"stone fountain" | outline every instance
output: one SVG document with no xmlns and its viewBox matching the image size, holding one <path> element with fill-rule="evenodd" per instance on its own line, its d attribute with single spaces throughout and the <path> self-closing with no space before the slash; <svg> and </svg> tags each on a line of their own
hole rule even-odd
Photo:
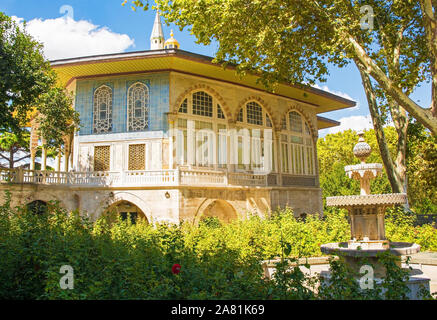
<svg viewBox="0 0 437 320">
<path fill-rule="evenodd" d="M 326 200 L 327 206 L 331 206 L 345 208 L 348 212 L 351 228 L 351 241 L 340 243 L 331 243 L 321 245 L 321 251 L 328 254 L 340 254 L 358 275 L 362 264 L 360 259 L 365 257 L 373 267 L 375 280 L 380 279 L 385 276 L 385 269 L 382 264 L 378 262 L 377 254 L 381 252 L 389 251 L 393 254 L 400 256 L 413 254 L 420 251 L 420 246 L 413 243 L 389 242 L 385 236 L 385 223 L 384 221 L 386 209 L 395 205 L 404 205 L 407 201 L 407 195 L 403 193 L 381 194 L 370 194 L 370 181 L 382 173 L 382 165 L 378 163 L 365 163 L 371 152 L 371 147 L 364 141 L 364 132 L 358 132 L 359 140 L 353 149 L 353 153 L 362 162 L 359 164 L 346 166 L 345 171 L 348 177 L 360 181 L 361 195 L 328 197 Z M 424 284 L 429 286 L 429 279 L 410 276 L 409 286 L 411 290 L 411 298 L 414 299 L 418 288 L 413 288 L 419 284 Z M 401 267 L 401 260 L 397 263 Z"/>
</svg>

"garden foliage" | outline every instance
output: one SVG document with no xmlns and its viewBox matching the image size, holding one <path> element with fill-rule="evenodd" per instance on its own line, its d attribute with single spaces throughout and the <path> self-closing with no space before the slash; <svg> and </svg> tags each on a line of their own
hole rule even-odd
<svg viewBox="0 0 437 320">
<path fill-rule="evenodd" d="M 369 293 L 357 291 L 352 281 L 337 282 L 343 289 L 329 287 L 315 294 L 320 279 L 307 277 L 299 267 L 289 268 L 289 261 L 299 257 L 320 255 L 319 244 L 349 239 L 349 228 L 343 212 L 328 213 L 324 219 L 310 215 L 305 221 L 294 219 L 291 210 L 276 212 L 269 219 L 252 218 L 223 225 L 216 219 L 206 219 L 197 226 L 184 223 L 179 226 L 162 224 L 151 226 L 142 221 L 132 224 L 130 220 L 122 221 L 119 216 L 105 215 L 93 223 L 77 212 L 67 212 L 54 203 L 49 204 L 48 213 L 37 215 L 22 208 L 10 208 L 8 200 L 0 209 L 0 299 L 318 299 L 322 298 L 339 299 L 371 298 Z M 70 265 L 74 271 L 74 290 L 61 289 L 60 280 L 62 276 L 59 269 L 64 265 Z M 281 257 L 275 276 L 271 279 L 265 278 L 261 261 L 274 257 Z M 434 232 L 431 238 L 415 237 L 430 247 L 437 244 Z M 390 220 L 395 218 L 389 217 L 388 230 L 392 230 L 390 225 L 396 223 L 407 230 L 410 222 Z M 341 263 L 335 261 L 339 279 L 349 277 L 343 271 Z M 401 231 L 390 235 L 401 237 Z M 387 298 L 400 298 L 394 294 Z"/>
</svg>

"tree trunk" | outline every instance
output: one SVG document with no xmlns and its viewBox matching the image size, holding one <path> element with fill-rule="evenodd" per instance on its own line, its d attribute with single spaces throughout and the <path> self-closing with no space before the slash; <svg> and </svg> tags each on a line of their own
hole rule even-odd
<svg viewBox="0 0 437 320">
<path fill-rule="evenodd" d="M 364 71 L 357 62 L 357 66 L 360 72 L 367 99 L 372 120 L 378 144 L 379 149 L 389 182 L 394 193 L 401 193 L 405 191 L 405 180 L 406 172 L 405 170 L 399 171 L 399 169 L 394 162 L 391 156 L 385 136 L 383 129 L 383 125 L 381 117 L 379 113 L 375 94 L 368 74 Z M 405 153 L 403 153 L 404 158 L 398 153 L 399 162 L 405 164 Z"/>
<path fill-rule="evenodd" d="M 14 152 L 12 147 L 9 151 L 9 168 L 12 169 L 14 168 Z"/>
<path fill-rule="evenodd" d="M 426 127 L 435 135 L 437 135 L 437 117 L 433 116 L 431 109 L 426 109 L 419 106 L 392 81 L 367 54 L 363 48 L 353 36 L 341 32 L 352 46 L 356 63 L 358 62 L 362 66 L 360 71 L 372 77 L 389 96 L 394 99 L 397 103 L 405 108 L 415 119 Z"/>
</svg>

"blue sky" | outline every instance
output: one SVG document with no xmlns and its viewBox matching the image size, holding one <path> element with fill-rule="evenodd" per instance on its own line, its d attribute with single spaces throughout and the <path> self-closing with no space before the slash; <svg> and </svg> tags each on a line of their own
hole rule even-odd
<svg viewBox="0 0 437 320">
<path fill-rule="evenodd" d="M 147 11 L 139 10 L 135 13 L 129 6 L 121 7 L 122 0 L 2 0 L 0 4 L 0 10 L 8 15 L 17 17 L 19 22 L 24 20 L 28 22 L 28 32 L 45 44 L 47 57 L 53 59 L 87 55 L 91 54 L 136 51 L 150 49 L 149 37 L 153 24 L 155 12 L 151 10 Z M 358 71 L 354 65 L 350 63 L 347 67 L 340 69 L 334 66 L 329 67 L 330 74 L 326 83 L 318 83 L 318 87 L 357 101 L 357 107 L 328 113 L 322 115 L 342 122 L 341 126 L 335 130 L 351 128 L 357 130 L 371 127 L 369 113 L 366 99 Z M 214 56 L 217 45 L 203 46 L 195 43 L 195 37 L 189 34 L 188 30 L 180 31 L 178 27 L 172 25 L 168 26 L 164 25 L 164 32 L 167 39 L 172 28 L 176 38 L 181 44 L 181 49 L 210 56 Z M 424 84 L 413 93 L 412 98 L 422 106 L 430 106 L 430 84 Z M 66 19 L 65 14 L 59 11 L 64 6 L 70 6 L 73 10 L 72 19 Z M 324 135 L 332 129 L 320 130 L 320 137 Z"/>
</svg>

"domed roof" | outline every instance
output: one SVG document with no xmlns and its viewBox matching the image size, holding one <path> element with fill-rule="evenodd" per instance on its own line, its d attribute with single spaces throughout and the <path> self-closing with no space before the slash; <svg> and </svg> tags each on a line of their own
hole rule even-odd
<svg viewBox="0 0 437 320">
<path fill-rule="evenodd" d="M 174 34 L 172 29 L 171 31 L 170 38 L 165 41 L 164 46 L 165 49 L 179 49 L 180 47 L 180 46 L 179 42 L 175 39 L 174 38 Z"/>
</svg>

